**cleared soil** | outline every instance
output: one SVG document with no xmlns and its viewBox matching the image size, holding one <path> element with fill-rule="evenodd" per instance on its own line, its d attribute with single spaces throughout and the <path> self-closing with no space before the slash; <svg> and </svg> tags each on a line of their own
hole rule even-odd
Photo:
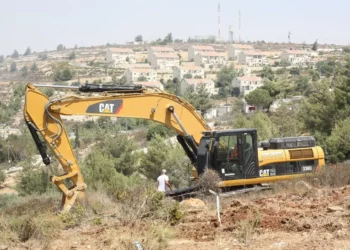
<svg viewBox="0 0 350 250">
<path fill-rule="evenodd" d="M 165 249 L 197 249 L 209 250 L 220 249 L 345 249 L 350 249 L 349 229 L 350 221 L 350 186 L 339 188 L 306 188 L 300 192 L 279 191 L 267 191 L 257 194 L 248 194 L 243 196 L 222 198 L 221 226 L 219 225 L 214 201 L 206 201 L 206 208 L 187 208 L 184 218 L 176 225 L 171 227 L 173 234 Z M 126 245 L 121 245 L 121 239 L 125 238 L 134 241 L 144 242 L 149 236 L 146 231 L 142 233 L 144 228 L 153 222 L 141 222 L 137 224 L 125 226 L 113 224 L 113 218 L 105 218 L 100 225 L 86 225 L 71 229 L 61 230 L 59 236 L 54 239 L 47 244 L 47 249 L 72 249 L 137 249 Z M 15 244 L 8 249 L 34 249 L 40 247 L 35 242 L 30 241 L 23 243 Z"/>
</svg>

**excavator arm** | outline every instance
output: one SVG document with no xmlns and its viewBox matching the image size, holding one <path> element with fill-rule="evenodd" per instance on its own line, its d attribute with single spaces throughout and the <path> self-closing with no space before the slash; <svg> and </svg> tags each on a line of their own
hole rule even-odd
<svg viewBox="0 0 350 250">
<path fill-rule="evenodd" d="M 72 95 L 61 98 L 50 99 L 39 90 L 38 85 L 28 84 L 26 90 L 24 110 L 24 116 L 26 122 L 45 164 L 50 164 L 50 160 L 45 151 L 45 145 L 49 147 L 63 168 L 64 174 L 60 176 L 52 176 L 51 181 L 56 184 L 63 194 L 61 206 L 61 210 L 68 211 L 76 200 L 83 203 L 85 200 L 85 191 L 87 187 L 85 183 L 78 163 L 75 156 L 61 118 L 61 115 L 73 115 L 96 116 L 140 118 L 154 121 L 162 124 L 177 132 L 179 141 L 192 162 L 195 166 L 198 145 L 202 136 L 202 132 L 210 130 L 206 122 L 188 102 L 181 98 L 155 89 L 141 87 L 137 85 L 127 86 L 97 85 L 87 85 L 79 87 L 70 86 L 61 88 L 72 88 L 83 92 L 94 93 L 101 92 L 102 94 L 92 96 L 76 95 Z M 70 179 L 74 185 L 68 189 L 64 182 L 65 179 Z M 39 133 L 46 143 L 44 145 L 39 138 Z"/>
</svg>

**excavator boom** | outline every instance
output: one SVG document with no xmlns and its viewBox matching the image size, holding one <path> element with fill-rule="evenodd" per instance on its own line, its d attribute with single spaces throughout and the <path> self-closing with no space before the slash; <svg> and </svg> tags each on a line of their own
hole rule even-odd
<svg viewBox="0 0 350 250">
<path fill-rule="evenodd" d="M 46 154 L 44 147 L 38 136 L 39 133 L 63 168 L 65 173 L 61 176 L 53 176 L 51 179 L 63 193 L 61 208 L 64 211 L 68 211 L 77 199 L 82 202 L 85 200 L 84 194 L 87 186 L 84 181 L 79 165 L 75 157 L 62 121 L 61 115 L 76 115 L 117 117 L 140 118 L 158 122 L 168 127 L 177 132 L 179 141 L 184 148 L 186 153 L 190 158 L 194 165 L 196 161 L 197 149 L 202 136 L 201 132 L 211 130 L 205 121 L 189 103 L 180 97 L 152 89 L 148 89 L 137 86 L 87 85 L 80 87 L 68 87 L 84 92 L 96 93 L 100 92 L 103 95 L 89 96 L 72 95 L 61 98 L 50 99 L 46 96 L 34 85 L 28 84 L 26 90 L 24 112 L 25 120 L 38 148 L 43 160 L 46 165 L 50 164 L 50 160 Z M 75 185 L 69 188 L 64 184 L 64 179 L 70 179 Z M 65 86 L 56 86 L 59 88 Z"/>
</svg>

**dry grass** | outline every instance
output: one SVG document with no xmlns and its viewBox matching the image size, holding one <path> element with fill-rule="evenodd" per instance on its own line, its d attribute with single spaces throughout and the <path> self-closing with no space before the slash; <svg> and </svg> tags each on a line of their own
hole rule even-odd
<svg viewBox="0 0 350 250">
<path fill-rule="evenodd" d="M 56 210 L 56 205 L 57 197 L 52 194 L 49 195 L 44 195 L 37 197 L 31 197 L 19 198 L 15 196 L 11 198 L 2 196 L 2 200 L 0 210 L 0 231 L 2 232 L 0 235 L 0 241 L 6 244 L 24 242 L 34 240 L 38 242 L 38 249 L 45 249 L 49 241 L 54 238 L 63 227 L 62 223 L 58 217 L 53 215 Z"/>
<path fill-rule="evenodd" d="M 220 176 L 219 175 L 215 170 L 206 168 L 204 172 L 199 178 L 198 181 L 198 185 L 200 189 L 200 192 L 204 194 L 208 194 L 209 193 L 208 190 L 212 190 L 216 192 L 220 192 L 220 190 L 217 186 L 217 182 L 218 184 L 221 180 Z"/>
<path fill-rule="evenodd" d="M 254 210 L 250 210 L 248 215 L 246 219 L 240 221 L 237 226 L 238 230 L 236 233 L 236 238 L 241 242 L 245 244 L 250 244 L 252 240 L 257 228 L 259 227 L 261 219 L 261 217 L 258 211 Z"/>
</svg>

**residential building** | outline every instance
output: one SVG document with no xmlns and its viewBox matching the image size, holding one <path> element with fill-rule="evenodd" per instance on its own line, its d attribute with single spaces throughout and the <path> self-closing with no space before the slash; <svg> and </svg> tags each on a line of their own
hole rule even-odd
<svg viewBox="0 0 350 250">
<path fill-rule="evenodd" d="M 198 112 L 205 120 L 209 120 L 217 117 L 218 116 L 217 111 L 217 109 L 215 108 L 211 108 L 209 109 L 204 112 L 203 112 L 199 110 L 197 110 L 197 114 Z"/>
<path fill-rule="evenodd" d="M 240 77 L 237 77 L 233 79 L 232 83 L 232 87 L 235 88 L 239 88 L 240 92 L 244 96 L 248 94 L 252 91 L 259 87 L 263 86 L 262 78 L 261 77 L 251 76 L 244 76 Z"/>
<path fill-rule="evenodd" d="M 180 91 L 181 95 L 184 95 L 189 86 L 193 86 L 194 91 L 197 92 L 199 87 L 202 86 L 207 90 L 210 95 L 217 95 L 218 93 L 218 88 L 215 88 L 215 84 L 213 80 L 209 79 L 188 79 L 184 78 L 181 82 L 180 87 Z"/>
<path fill-rule="evenodd" d="M 291 65 L 296 66 L 306 66 L 310 64 L 311 58 L 308 52 L 301 50 L 287 50 L 282 52 L 280 57 L 281 61 L 288 61 Z"/>
<path fill-rule="evenodd" d="M 178 66 L 173 68 L 173 76 L 180 80 L 185 77 L 183 76 L 186 75 L 190 75 L 193 76 L 189 78 L 204 78 L 204 70 L 202 67 L 198 66 L 194 66 L 190 65 L 192 66 Z"/>
<path fill-rule="evenodd" d="M 180 64 L 180 60 L 177 54 L 173 53 L 154 53 L 152 59 L 151 63 L 151 67 L 155 69 L 171 69 L 176 66 L 179 66 Z"/>
<path fill-rule="evenodd" d="M 148 68 L 129 68 L 126 72 L 125 74 L 127 83 L 131 83 L 139 81 L 140 76 L 141 77 L 145 77 L 147 81 L 152 82 L 153 82 L 157 80 L 157 73 L 154 69 Z"/>
<path fill-rule="evenodd" d="M 245 44 L 233 44 L 229 46 L 228 51 L 228 58 L 231 60 L 236 60 L 238 59 L 238 55 L 243 51 L 248 50 L 253 50 L 253 47 L 251 45 Z"/>
<path fill-rule="evenodd" d="M 200 66 L 206 69 L 219 68 L 224 65 L 225 65 L 226 61 L 226 53 L 216 52 L 203 52 L 195 55 L 195 64 L 196 66 Z"/>
<path fill-rule="evenodd" d="M 106 51 L 106 58 L 108 62 L 112 62 L 115 64 L 121 64 L 132 63 L 136 63 L 136 59 L 135 54 L 133 50 L 129 48 L 108 48 Z"/>
<path fill-rule="evenodd" d="M 234 65 L 234 69 L 240 74 L 240 73 L 244 75 L 249 75 L 251 74 L 251 70 L 250 67 L 249 67 L 246 65 Z"/>
<path fill-rule="evenodd" d="M 265 52 L 259 51 L 249 50 L 245 50 L 247 51 L 242 51 L 238 56 L 238 63 L 247 65 L 251 67 L 260 67 L 268 64 L 267 58 Z"/>
<path fill-rule="evenodd" d="M 273 102 L 269 107 L 269 111 L 272 112 L 276 112 L 282 105 L 286 105 L 286 108 L 289 110 L 296 110 L 299 106 L 300 103 L 303 98 L 303 96 L 293 96 L 289 98 L 279 99 Z"/>
<path fill-rule="evenodd" d="M 248 104 L 244 98 L 243 101 L 243 111 L 245 114 L 252 113 L 258 111 L 263 110 L 263 108 L 259 106 L 256 106 Z"/>
<path fill-rule="evenodd" d="M 169 47 L 150 47 L 148 50 L 148 56 L 147 58 L 149 63 L 151 63 L 153 61 L 153 57 L 154 53 L 163 54 L 174 54 L 175 52 L 173 48 Z"/>
<path fill-rule="evenodd" d="M 232 105 L 230 104 L 226 104 L 222 105 L 216 108 L 217 112 L 217 116 L 220 117 L 218 116 L 222 116 L 231 112 L 232 110 Z"/>
<path fill-rule="evenodd" d="M 188 48 L 188 61 L 193 61 L 195 59 L 195 55 L 199 53 L 208 52 L 215 52 L 215 50 L 212 46 L 198 45 L 193 45 Z"/>
<path fill-rule="evenodd" d="M 173 70 L 167 69 L 163 69 L 161 70 L 157 70 L 157 80 L 160 81 L 166 82 L 170 80 L 172 81 L 173 79 Z"/>
<path fill-rule="evenodd" d="M 164 91 L 164 87 L 162 83 L 158 81 L 154 81 L 150 82 L 134 82 L 135 85 L 142 85 L 146 87 L 151 87 L 158 88 L 163 91 Z"/>
</svg>

